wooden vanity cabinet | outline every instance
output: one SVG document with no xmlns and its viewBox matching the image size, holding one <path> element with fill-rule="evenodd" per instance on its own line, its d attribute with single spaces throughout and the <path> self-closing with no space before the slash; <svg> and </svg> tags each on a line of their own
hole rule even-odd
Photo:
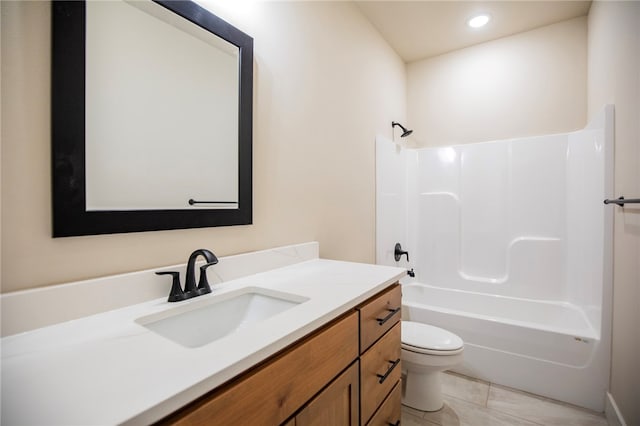
<svg viewBox="0 0 640 426">
<path fill-rule="evenodd" d="M 400 404 L 393 389 L 399 389 L 400 371 L 399 359 L 400 353 L 400 286 L 394 285 L 263 362 L 160 421 L 158 424 L 198 425 L 229 424 L 235 425 L 270 426 L 283 424 L 287 426 L 337 425 L 393 424 L 400 419 Z M 397 361 L 393 367 L 389 360 Z"/>
</svg>

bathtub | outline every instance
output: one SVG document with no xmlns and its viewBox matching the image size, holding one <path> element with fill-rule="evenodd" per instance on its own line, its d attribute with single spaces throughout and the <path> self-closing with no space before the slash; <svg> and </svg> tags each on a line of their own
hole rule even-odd
<svg viewBox="0 0 640 426">
<path fill-rule="evenodd" d="M 603 410 L 605 393 L 607 386 L 607 373 L 602 367 L 602 360 L 606 355 L 598 332 L 581 309 L 569 303 L 544 301 L 507 297 L 439 287 L 414 282 L 403 284 L 402 291 L 403 319 L 437 326 L 453 332 L 465 341 L 464 363 L 452 370 L 459 373 L 599 411 Z"/>
</svg>

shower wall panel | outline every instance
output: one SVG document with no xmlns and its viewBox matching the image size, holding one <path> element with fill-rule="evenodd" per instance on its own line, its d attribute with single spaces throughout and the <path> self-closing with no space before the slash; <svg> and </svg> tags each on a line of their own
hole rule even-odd
<svg viewBox="0 0 640 426">
<path fill-rule="evenodd" d="M 413 235 L 410 247 L 414 249 L 420 278 L 427 283 L 446 283 L 450 287 L 522 297 L 559 300 L 566 298 L 564 258 L 566 233 L 564 200 L 566 165 L 567 135 L 550 136 L 416 150 L 417 161 L 408 162 L 409 175 L 416 175 L 418 179 L 417 192 L 409 191 L 408 198 L 418 198 L 416 220 L 409 220 L 409 233 Z"/>
</svg>

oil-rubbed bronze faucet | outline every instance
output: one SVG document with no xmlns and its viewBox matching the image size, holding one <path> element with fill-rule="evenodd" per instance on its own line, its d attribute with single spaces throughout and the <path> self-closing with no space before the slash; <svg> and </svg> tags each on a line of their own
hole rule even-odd
<svg viewBox="0 0 640 426">
<path fill-rule="evenodd" d="M 184 291 L 188 294 L 192 292 L 196 293 L 193 297 L 205 294 L 210 293 L 211 289 L 207 281 L 206 268 L 213 265 L 217 264 L 218 260 L 212 252 L 206 249 L 198 249 L 191 254 L 188 261 L 186 273 L 185 286 Z M 204 256 L 207 262 L 206 264 L 200 267 L 201 272 L 198 286 L 196 288 L 195 279 L 195 264 L 196 260 L 200 255 Z"/>
<path fill-rule="evenodd" d="M 156 272 L 157 275 L 171 275 L 173 280 L 171 290 L 168 299 L 169 302 L 175 302 L 206 294 L 211 292 L 206 273 L 207 268 L 218 263 L 218 259 L 210 250 L 204 249 L 197 249 L 190 255 L 187 266 L 184 291 L 180 285 L 179 272 L 169 271 Z M 198 285 L 196 287 L 195 278 L 195 265 L 196 261 L 199 256 L 203 256 L 208 262 L 200 267 L 200 276 Z"/>
</svg>

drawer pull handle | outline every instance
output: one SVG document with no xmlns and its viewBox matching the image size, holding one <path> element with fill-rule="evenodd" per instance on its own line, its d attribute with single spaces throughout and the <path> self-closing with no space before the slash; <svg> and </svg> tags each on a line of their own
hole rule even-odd
<svg viewBox="0 0 640 426">
<path fill-rule="evenodd" d="M 388 425 L 391 426 L 399 426 L 401 424 L 400 421 L 400 420 L 399 420 L 394 423 L 390 423 L 389 421 Z"/>
<path fill-rule="evenodd" d="M 386 380 L 389 375 L 400 362 L 400 358 L 399 358 L 394 361 L 388 361 L 391 365 L 387 371 L 384 375 L 378 374 L 375 375 L 379 378 L 379 384 L 381 384 Z"/>
<path fill-rule="evenodd" d="M 385 323 L 397 313 L 400 311 L 401 307 L 397 307 L 399 308 L 391 309 L 387 309 L 388 312 L 389 310 L 389 314 L 383 318 L 376 318 L 376 319 L 381 327 L 384 323 Z"/>
</svg>

